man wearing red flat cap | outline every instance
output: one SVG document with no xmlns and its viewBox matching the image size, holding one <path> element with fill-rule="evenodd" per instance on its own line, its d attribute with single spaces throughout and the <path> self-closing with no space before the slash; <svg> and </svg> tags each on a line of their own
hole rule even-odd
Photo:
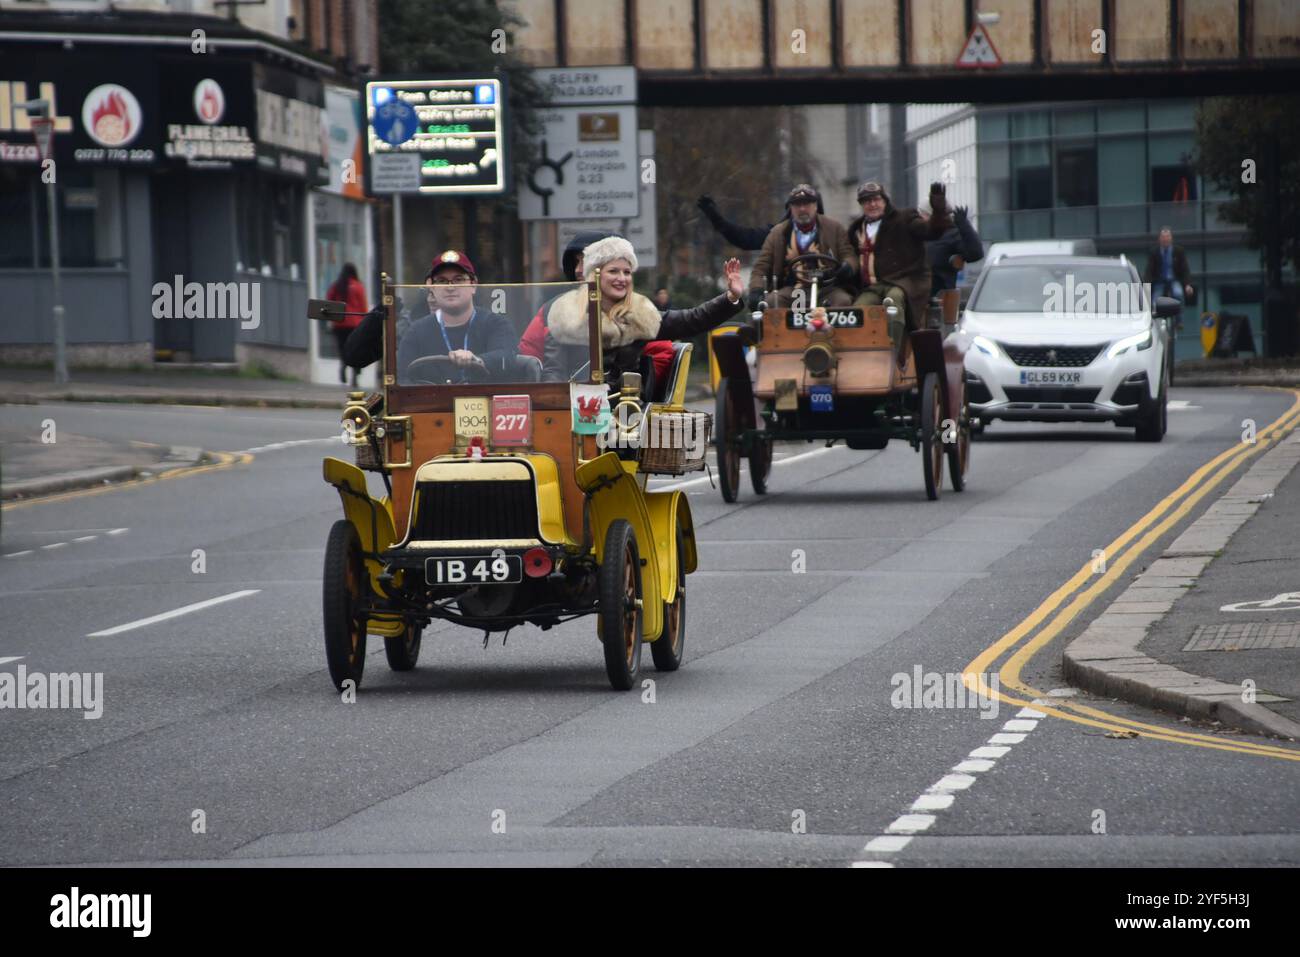
<svg viewBox="0 0 1300 957">
<path fill-rule="evenodd" d="M 414 322 L 397 343 L 398 384 L 413 384 L 416 378 L 422 381 L 442 381 L 444 376 L 460 382 L 490 379 L 503 380 L 515 377 L 516 331 L 506 316 L 476 309 L 477 276 L 473 264 L 465 254 L 456 250 L 448 250 L 433 260 L 425 284 L 430 314 Z M 384 314 L 378 311 L 369 315 L 347 340 L 344 357 L 358 364 L 367 364 L 380 358 Z M 421 369 L 419 376 L 411 376 L 409 366 L 418 359 L 445 355 L 450 361 L 451 369 Z"/>
</svg>

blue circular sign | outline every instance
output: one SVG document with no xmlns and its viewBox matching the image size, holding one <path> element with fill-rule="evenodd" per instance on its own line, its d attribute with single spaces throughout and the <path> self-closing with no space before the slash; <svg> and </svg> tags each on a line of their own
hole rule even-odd
<svg viewBox="0 0 1300 957">
<path fill-rule="evenodd" d="M 418 117 L 414 108 L 403 100 L 391 96 L 376 106 L 371 123 L 378 137 L 393 146 L 397 146 L 409 140 L 418 132 L 419 124 Z"/>
</svg>

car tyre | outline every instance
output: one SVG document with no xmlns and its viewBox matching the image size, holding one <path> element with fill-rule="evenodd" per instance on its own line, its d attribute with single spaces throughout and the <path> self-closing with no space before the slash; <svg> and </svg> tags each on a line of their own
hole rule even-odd
<svg viewBox="0 0 1300 957">
<path fill-rule="evenodd" d="M 1167 430 L 1167 374 L 1162 376 L 1162 383 L 1158 398 L 1151 405 L 1136 425 L 1135 437 L 1138 442 L 1161 442 Z"/>
<path fill-rule="evenodd" d="M 739 487 L 740 454 L 735 445 L 735 434 L 738 416 L 728 388 L 728 380 L 725 376 L 718 384 L 714 423 L 714 431 L 720 490 L 725 502 L 734 504 L 737 500 Z"/>
<path fill-rule="evenodd" d="M 421 648 L 422 627 L 407 621 L 404 633 L 394 637 L 385 637 L 384 642 L 386 657 L 391 670 L 401 672 L 413 670 L 417 664 Z"/>
</svg>

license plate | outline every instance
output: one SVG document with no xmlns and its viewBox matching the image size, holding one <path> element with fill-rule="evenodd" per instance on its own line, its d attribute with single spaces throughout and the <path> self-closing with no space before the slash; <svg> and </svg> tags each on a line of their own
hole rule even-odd
<svg viewBox="0 0 1300 957">
<path fill-rule="evenodd" d="M 1044 370 L 1029 370 L 1020 370 L 1020 385 L 1077 385 L 1081 383 L 1082 372 L 1078 371 L 1068 371 L 1048 369 Z"/>
<path fill-rule="evenodd" d="M 859 328 L 864 325 L 863 310 L 859 308 L 826 309 L 827 326 L 838 328 Z M 808 311 L 789 310 L 786 317 L 786 327 L 792 329 L 803 329 L 807 327 L 809 315 Z"/>
<path fill-rule="evenodd" d="M 811 410 L 815 412 L 832 412 L 834 408 L 834 396 L 831 386 L 811 386 L 809 392 Z"/>
<path fill-rule="evenodd" d="M 426 582 L 431 585 L 454 585 L 501 584 L 521 582 L 523 576 L 521 556 L 509 555 L 464 556 L 453 558 L 426 558 Z"/>
</svg>

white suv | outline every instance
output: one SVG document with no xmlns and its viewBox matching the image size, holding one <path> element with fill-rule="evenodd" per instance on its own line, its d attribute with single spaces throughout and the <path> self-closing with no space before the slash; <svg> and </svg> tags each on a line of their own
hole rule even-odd
<svg viewBox="0 0 1300 957">
<path fill-rule="evenodd" d="M 999 257 L 983 269 L 958 327 L 973 340 L 965 358 L 967 396 L 979 429 L 993 419 L 1051 421 L 1114 421 L 1117 425 L 1134 427 L 1139 441 L 1159 442 L 1165 434 L 1169 370 L 1167 363 L 1168 328 L 1164 318 L 1176 312 L 1177 301 L 1159 299 L 1153 312 L 1149 288 L 1144 288 L 1137 270 L 1124 258 L 1041 255 Z"/>
</svg>

